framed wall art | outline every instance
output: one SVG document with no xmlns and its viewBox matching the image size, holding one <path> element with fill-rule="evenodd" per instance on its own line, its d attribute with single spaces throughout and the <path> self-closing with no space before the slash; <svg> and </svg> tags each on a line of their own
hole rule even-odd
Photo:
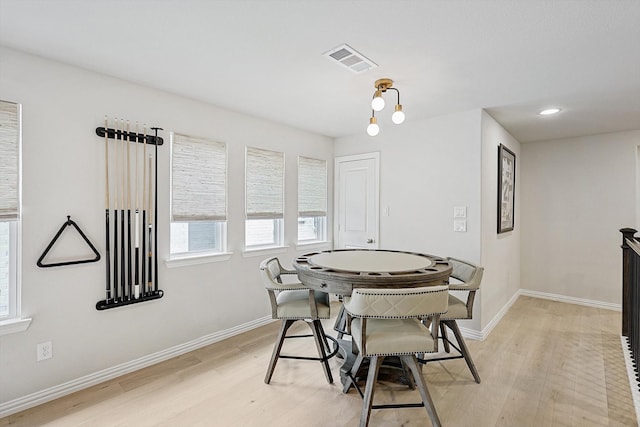
<svg viewBox="0 0 640 427">
<path fill-rule="evenodd" d="M 514 229 L 515 199 L 515 180 L 516 154 L 501 143 L 498 148 L 498 200 L 497 233 L 503 233 Z"/>
</svg>

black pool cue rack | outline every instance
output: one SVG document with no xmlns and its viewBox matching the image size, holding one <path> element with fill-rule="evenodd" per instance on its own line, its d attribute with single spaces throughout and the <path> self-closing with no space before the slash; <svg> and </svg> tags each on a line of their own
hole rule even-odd
<svg viewBox="0 0 640 427">
<path fill-rule="evenodd" d="M 107 137 L 110 139 L 115 139 L 120 140 L 124 137 L 126 141 L 144 143 L 160 146 L 164 144 L 163 138 L 156 135 L 146 135 L 142 133 L 138 133 L 131 131 L 128 132 L 124 130 L 111 128 L 106 128 Z M 99 137 L 104 138 L 105 136 L 105 127 L 97 127 L 95 131 Z M 164 130 L 161 128 L 149 128 L 153 129 Z"/>
<path fill-rule="evenodd" d="M 129 121 L 122 120 L 114 119 L 114 128 L 108 127 L 108 121 L 105 117 L 105 126 L 96 128 L 95 133 L 105 145 L 106 179 L 106 263 L 106 298 L 96 303 L 96 310 L 104 310 L 162 298 L 165 293 L 158 288 L 157 218 L 158 214 L 157 192 L 158 174 L 158 147 L 164 144 L 163 138 L 158 136 L 158 131 L 164 129 L 157 127 L 148 128 L 154 131 L 154 135 L 146 135 L 146 126 L 144 132 L 131 131 Z M 145 143 L 142 164 L 145 171 L 147 162 L 146 153 L 147 146 L 152 146 L 156 151 L 150 151 L 148 178 L 143 173 L 143 206 L 140 212 L 137 195 L 140 190 L 137 174 L 141 166 L 137 159 L 139 145 L 134 148 L 136 156 L 134 168 L 136 175 L 135 189 L 136 193 L 135 209 L 131 208 L 131 168 L 130 164 L 131 142 Z M 116 189 L 115 203 L 109 203 L 110 174 L 109 159 L 109 147 L 112 143 L 114 152 L 113 159 L 116 164 L 114 178 L 116 188 L 122 183 L 122 206 L 118 207 L 118 189 Z M 133 245 L 131 227 L 135 227 L 135 257 L 132 261 L 132 249 Z M 109 223 L 110 212 L 113 214 L 113 240 Z M 144 198 L 147 191 L 149 203 L 148 208 L 148 218 Z M 142 253 L 138 252 L 140 237 L 142 241 Z M 122 154 L 118 153 L 117 144 L 122 144 Z M 135 210 L 135 222 L 132 222 L 131 213 Z M 129 201 L 125 209 L 125 192 Z M 139 222 L 139 214 L 142 213 L 142 226 Z M 122 159 L 122 166 L 118 164 L 120 154 Z M 155 193 L 151 204 L 152 187 Z M 113 253 L 108 249 L 113 242 Z M 152 228 L 151 217 L 156 221 Z M 125 149 L 127 155 L 125 164 Z M 133 280 L 135 274 L 135 286 Z M 154 165 L 151 160 L 153 156 Z"/>
</svg>

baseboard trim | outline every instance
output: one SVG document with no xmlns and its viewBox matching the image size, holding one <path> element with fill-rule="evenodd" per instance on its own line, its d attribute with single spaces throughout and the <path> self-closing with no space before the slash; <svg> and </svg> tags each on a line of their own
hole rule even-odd
<svg viewBox="0 0 640 427">
<path fill-rule="evenodd" d="M 22 411 L 47 402 L 129 373 L 155 364 L 237 335 L 268 324 L 274 321 L 270 315 L 229 329 L 207 335 L 179 345 L 127 362 L 42 390 L 4 403 L 0 403 L 0 418 Z"/>
<path fill-rule="evenodd" d="M 493 318 L 481 331 L 465 328 L 460 327 L 460 330 L 463 336 L 463 337 L 477 340 L 484 341 L 488 337 L 491 332 L 498 324 L 502 319 L 507 312 L 519 297 L 520 293 L 516 292 L 512 297 Z"/>
<path fill-rule="evenodd" d="M 555 294 L 522 289 L 518 292 L 521 295 L 544 299 L 580 305 L 616 311 L 622 311 L 621 304 L 617 304 L 598 301 Z"/>
</svg>

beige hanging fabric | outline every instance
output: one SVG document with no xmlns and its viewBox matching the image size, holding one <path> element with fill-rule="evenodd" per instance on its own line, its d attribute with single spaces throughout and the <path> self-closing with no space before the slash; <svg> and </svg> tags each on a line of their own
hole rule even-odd
<svg viewBox="0 0 640 427">
<path fill-rule="evenodd" d="M 20 126 L 20 107 L 18 104 L 5 101 L 0 101 L 0 220 L 19 220 L 19 156 Z"/>
<path fill-rule="evenodd" d="M 304 217 L 327 216 L 327 164 L 326 160 L 322 160 L 299 156 L 298 161 L 298 217 Z"/>
<path fill-rule="evenodd" d="M 226 170 L 227 166 L 226 155 L 226 147 L 224 143 L 211 141 L 174 133 L 172 143 L 172 221 L 225 221 L 227 217 L 226 198 Z"/>
<path fill-rule="evenodd" d="M 247 147 L 246 158 L 246 219 L 278 219 L 283 218 L 284 192 L 284 153 Z"/>
</svg>

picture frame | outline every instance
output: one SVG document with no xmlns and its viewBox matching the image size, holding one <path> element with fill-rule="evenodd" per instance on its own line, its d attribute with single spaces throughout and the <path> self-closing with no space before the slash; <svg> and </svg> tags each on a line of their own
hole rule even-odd
<svg viewBox="0 0 640 427">
<path fill-rule="evenodd" d="M 514 230 L 515 212 L 515 189 L 516 167 L 516 154 L 501 143 L 498 148 L 498 178 L 497 217 L 497 232 L 498 234 Z"/>
</svg>

